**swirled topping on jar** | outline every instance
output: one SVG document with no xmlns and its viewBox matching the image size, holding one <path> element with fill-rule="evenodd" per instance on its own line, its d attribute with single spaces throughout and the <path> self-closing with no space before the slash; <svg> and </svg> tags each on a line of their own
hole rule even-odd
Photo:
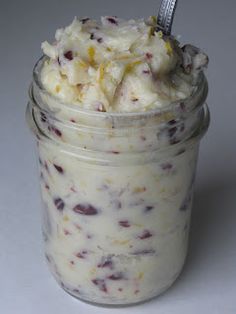
<svg viewBox="0 0 236 314">
<path fill-rule="evenodd" d="M 55 36 L 56 40 L 52 45 L 45 41 L 42 45 L 43 53 L 49 57 L 44 64 L 41 75 L 42 84 L 49 93 L 57 97 L 65 103 L 75 104 L 85 109 L 106 112 L 141 112 L 163 107 L 174 101 L 184 99 L 190 96 L 193 90 L 195 80 L 198 74 L 209 63 L 206 55 L 198 49 L 188 44 L 181 48 L 177 40 L 171 36 L 164 36 L 157 24 L 155 18 L 151 17 L 147 20 L 132 20 L 126 21 L 113 16 L 101 17 L 101 22 L 85 18 L 80 20 L 75 18 L 70 26 L 57 30 Z"/>
</svg>

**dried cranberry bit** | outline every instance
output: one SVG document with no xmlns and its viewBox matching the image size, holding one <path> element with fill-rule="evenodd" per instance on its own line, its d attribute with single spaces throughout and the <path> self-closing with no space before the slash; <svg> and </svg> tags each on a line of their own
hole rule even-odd
<svg viewBox="0 0 236 314">
<path fill-rule="evenodd" d="M 115 273 L 109 276 L 108 275 L 108 279 L 113 280 L 119 280 L 124 279 L 124 276 L 122 272 L 117 272 L 119 273 Z"/>
<path fill-rule="evenodd" d="M 169 128 L 168 131 L 169 137 L 171 138 L 175 135 L 177 131 L 177 127 L 171 127 L 173 128 Z"/>
<path fill-rule="evenodd" d="M 145 208 L 145 212 L 148 212 L 154 209 L 154 206 L 146 206 Z"/>
<path fill-rule="evenodd" d="M 118 151 L 113 150 L 112 153 L 115 154 L 120 154 L 120 152 Z"/>
<path fill-rule="evenodd" d="M 174 167 L 173 166 L 171 163 L 167 162 L 165 164 L 164 162 L 161 166 L 162 169 L 165 170 L 170 170 Z"/>
<path fill-rule="evenodd" d="M 151 53 L 148 52 L 145 54 L 147 59 L 150 60 L 154 57 L 153 56 Z"/>
<path fill-rule="evenodd" d="M 64 56 L 67 60 L 72 61 L 73 59 L 73 52 L 70 50 L 64 53 Z"/>
<path fill-rule="evenodd" d="M 87 257 L 85 256 L 89 253 L 85 250 L 82 251 L 77 253 L 76 256 L 77 257 L 83 259 Z"/>
<path fill-rule="evenodd" d="M 143 250 L 137 250 L 137 251 L 130 253 L 133 255 L 153 255 L 155 252 L 155 250 L 151 249 L 145 249 Z"/>
<path fill-rule="evenodd" d="M 59 137 L 63 136 L 62 135 L 62 132 L 60 130 L 53 126 L 51 126 L 51 130 Z"/>
<path fill-rule="evenodd" d="M 44 166 L 47 172 L 49 173 L 49 170 L 47 162 L 45 160 Z"/>
<path fill-rule="evenodd" d="M 154 235 L 148 230 L 144 230 L 142 234 L 137 237 L 142 240 L 152 237 Z"/>
<path fill-rule="evenodd" d="M 130 224 L 128 220 L 121 220 L 120 222 L 119 220 L 119 225 L 126 228 L 130 227 Z"/>
<path fill-rule="evenodd" d="M 92 279 L 92 283 L 97 286 L 98 286 L 99 290 L 100 290 L 107 293 L 107 288 L 105 282 L 105 280 L 103 279 L 95 278 L 97 279 Z"/>
<path fill-rule="evenodd" d="M 176 120 L 174 119 L 171 120 L 167 123 L 170 125 L 175 125 L 176 124 Z"/>
<path fill-rule="evenodd" d="M 83 25 L 84 24 L 90 20 L 90 18 L 86 17 L 81 19 L 80 18 L 80 23 L 81 21 Z"/>
<path fill-rule="evenodd" d="M 71 235 L 71 232 L 66 229 L 63 230 L 65 235 Z"/>
<path fill-rule="evenodd" d="M 99 43 L 102 43 L 103 41 L 103 37 L 102 39 L 101 37 L 97 39 L 98 44 Z"/>
<path fill-rule="evenodd" d="M 65 205 L 64 201 L 60 198 L 55 198 L 54 200 L 54 204 L 59 211 L 62 211 L 64 209 Z"/>
<path fill-rule="evenodd" d="M 64 172 L 63 168 L 61 166 L 54 164 L 53 165 L 57 171 L 61 174 L 65 173 Z"/>
<path fill-rule="evenodd" d="M 150 74 L 151 73 L 150 70 L 143 70 L 143 73 L 146 74 Z"/>
<path fill-rule="evenodd" d="M 191 202 L 191 195 L 192 197 L 191 193 L 187 193 L 187 194 L 184 200 L 183 201 L 181 206 L 179 210 L 183 212 L 188 210 L 190 202 Z"/>
<path fill-rule="evenodd" d="M 73 208 L 73 210 L 74 212 L 82 215 L 94 215 L 98 214 L 98 210 L 93 206 L 89 204 L 88 205 L 78 204 Z"/>
<path fill-rule="evenodd" d="M 117 20 L 113 17 L 107 17 L 107 22 L 108 20 L 111 24 L 118 25 L 118 24 Z"/>
<path fill-rule="evenodd" d="M 111 259 L 112 258 L 107 258 L 107 259 L 100 261 L 102 262 L 98 264 L 97 267 L 100 268 L 106 268 L 113 269 L 113 263 Z"/>
<path fill-rule="evenodd" d="M 41 120 L 43 123 L 47 122 L 47 118 L 45 114 L 46 113 L 40 112 Z"/>
<path fill-rule="evenodd" d="M 75 123 L 77 122 L 73 119 L 70 119 L 70 122 Z"/>
</svg>

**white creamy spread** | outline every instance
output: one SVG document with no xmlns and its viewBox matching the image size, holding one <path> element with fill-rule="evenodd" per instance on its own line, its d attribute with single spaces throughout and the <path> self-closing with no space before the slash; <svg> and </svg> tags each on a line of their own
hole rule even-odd
<svg viewBox="0 0 236 314">
<path fill-rule="evenodd" d="M 162 107 L 174 101 L 186 98 L 191 94 L 193 79 L 192 70 L 187 74 L 183 66 L 183 61 L 192 63 L 191 58 L 184 58 L 184 53 L 179 44 L 173 37 L 166 37 L 158 28 L 155 18 L 151 17 L 147 20 L 123 20 L 116 17 L 102 17 L 100 22 L 87 18 L 80 20 L 75 18 L 71 25 L 63 29 L 58 29 L 55 36 L 56 40 L 52 45 L 45 41 L 42 45 L 43 52 L 50 58 L 45 62 L 41 75 L 41 79 L 44 86 L 51 94 L 57 97 L 63 102 L 75 104 L 85 109 L 112 112 L 141 112 Z M 196 60 L 201 58 L 202 54 L 198 54 Z"/>
</svg>

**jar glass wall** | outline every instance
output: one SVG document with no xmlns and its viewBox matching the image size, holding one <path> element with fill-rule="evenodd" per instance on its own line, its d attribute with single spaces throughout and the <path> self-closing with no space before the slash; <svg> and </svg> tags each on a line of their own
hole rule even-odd
<svg viewBox="0 0 236 314">
<path fill-rule="evenodd" d="M 184 101 L 174 103 L 163 110 L 142 113 L 122 114 L 85 111 L 75 106 L 61 103 L 43 89 L 39 78 L 43 60 L 42 58 L 35 67 L 34 78 L 30 91 L 30 100 L 27 110 L 27 120 L 37 139 L 40 169 L 40 181 L 43 204 L 43 229 L 46 257 L 51 271 L 56 279 L 66 291 L 80 299 L 95 303 L 111 305 L 123 305 L 141 302 L 158 295 L 168 288 L 175 281 L 183 266 L 187 251 L 188 235 L 193 195 L 193 188 L 200 140 L 209 126 L 209 111 L 204 103 L 207 93 L 207 85 L 204 75 L 201 75 L 192 96 Z"/>
</svg>

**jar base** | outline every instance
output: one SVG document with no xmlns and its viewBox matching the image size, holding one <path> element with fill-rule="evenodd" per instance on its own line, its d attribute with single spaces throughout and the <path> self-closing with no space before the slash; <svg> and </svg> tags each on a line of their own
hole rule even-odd
<svg viewBox="0 0 236 314">
<path fill-rule="evenodd" d="M 93 306 L 109 308 L 121 308 L 135 306 L 149 302 L 157 298 L 163 294 L 173 286 L 176 281 L 179 277 L 182 272 L 183 268 L 183 266 L 180 271 L 175 277 L 171 283 L 164 287 L 158 292 L 156 292 L 153 296 L 139 300 L 134 302 L 124 303 L 121 300 L 120 303 L 106 303 L 98 302 L 94 301 L 94 302 L 89 300 L 89 299 L 79 297 L 78 295 L 69 290 L 64 286 L 60 284 L 60 285 L 64 291 L 74 298 L 85 303 Z"/>
</svg>

